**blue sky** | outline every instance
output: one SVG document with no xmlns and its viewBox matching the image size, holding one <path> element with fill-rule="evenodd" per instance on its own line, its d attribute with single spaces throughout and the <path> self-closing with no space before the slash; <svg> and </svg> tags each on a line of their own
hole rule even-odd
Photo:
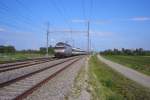
<svg viewBox="0 0 150 100">
<path fill-rule="evenodd" d="M 60 41 L 66 41 L 70 44 L 83 49 L 86 49 L 87 45 L 87 36 L 85 32 L 63 32 L 71 29 L 74 31 L 86 31 L 87 29 L 86 20 L 90 20 L 90 31 L 91 49 L 96 50 L 102 50 L 111 48 L 139 48 L 141 47 L 145 49 L 150 49 L 150 0 L 0 0 L 0 45 L 14 45 L 18 50 L 25 49 L 37 49 L 46 45 L 46 36 L 47 22 L 51 23 L 50 24 L 50 33 L 49 37 L 50 39 L 49 43 L 52 45 Z M 51 32 L 54 31 L 59 31 L 60 32 Z"/>
</svg>

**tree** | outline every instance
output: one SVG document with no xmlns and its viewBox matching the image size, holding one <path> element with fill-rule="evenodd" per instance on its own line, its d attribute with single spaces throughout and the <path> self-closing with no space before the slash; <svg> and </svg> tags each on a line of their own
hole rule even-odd
<svg viewBox="0 0 150 100">
<path fill-rule="evenodd" d="M 46 54 L 46 48 L 44 47 L 40 47 L 40 53 L 42 54 Z"/>
<path fill-rule="evenodd" d="M 0 53 L 4 53 L 4 49 L 5 47 L 4 46 L 0 46 Z"/>
<path fill-rule="evenodd" d="M 15 53 L 16 51 L 15 47 L 13 46 L 0 46 L 0 53 Z"/>
<path fill-rule="evenodd" d="M 134 50 L 132 49 L 127 49 L 123 48 L 120 50 L 119 50 L 115 48 L 113 50 L 109 49 L 102 52 L 101 53 L 101 54 L 110 55 L 148 55 L 149 53 L 149 51 L 146 51 L 142 48 L 138 48 Z"/>
</svg>

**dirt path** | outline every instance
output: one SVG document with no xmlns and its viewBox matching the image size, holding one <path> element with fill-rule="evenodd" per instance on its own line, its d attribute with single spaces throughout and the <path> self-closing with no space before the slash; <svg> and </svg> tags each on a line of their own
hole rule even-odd
<svg viewBox="0 0 150 100">
<path fill-rule="evenodd" d="M 134 81 L 135 81 L 140 84 L 146 87 L 150 88 L 150 77 L 141 73 L 136 71 L 132 69 L 117 63 L 111 61 L 106 59 L 103 57 L 99 55 L 98 56 L 99 59 L 110 67 L 114 69 L 122 74 L 128 78 Z"/>
</svg>

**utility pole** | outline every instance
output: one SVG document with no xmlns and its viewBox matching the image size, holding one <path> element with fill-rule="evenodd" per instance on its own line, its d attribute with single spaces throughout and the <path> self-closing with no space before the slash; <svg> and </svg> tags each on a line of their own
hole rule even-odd
<svg viewBox="0 0 150 100">
<path fill-rule="evenodd" d="M 46 46 L 47 46 L 46 51 L 46 55 L 48 58 L 48 52 L 49 42 L 48 44 L 49 38 L 49 21 L 47 24 L 47 39 Z"/>
<path fill-rule="evenodd" d="M 71 28 L 70 33 L 70 37 L 72 44 L 73 49 L 74 47 L 74 40 L 72 36 L 72 32 L 73 32 Z"/>
<path fill-rule="evenodd" d="M 74 20 L 74 22 L 84 23 L 87 24 L 87 32 L 86 30 L 87 36 L 87 51 L 89 55 L 90 52 L 90 46 L 91 48 L 90 43 L 90 20 Z"/>
<path fill-rule="evenodd" d="M 89 54 L 90 52 L 90 39 L 89 41 L 90 33 L 90 21 L 88 19 L 87 24 L 87 50 Z"/>
</svg>

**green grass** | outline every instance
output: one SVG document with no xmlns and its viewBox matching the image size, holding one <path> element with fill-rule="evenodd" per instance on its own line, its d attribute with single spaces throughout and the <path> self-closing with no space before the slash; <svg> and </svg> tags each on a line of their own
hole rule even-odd
<svg viewBox="0 0 150 100">
<path fill-rule="evenodd" d="M 126 78 L 119 73 L 115 71 L 103 63 L 99 61 L 97 57 L 96 56 L 92 56 L 90 59 L 89 64 L 89 84 L 91 84 L 95 92 L 92 93 L 94 100 L 150 100 L 150 90 L 145 88 L 138 84 L 133 81 L 130 80 Z"/>
<path fill-rule="evenodd" d="M 26 53 L 16 53 L 14 54 L 0 54 L 0 63 L 5 63 L 6 62 L 13 61 L 11 62 L 18 60 L 23 60 L 32 58 L 41 57 L 45 55 L 38 54 Z"/>
<path fill-rule="evenodd" d="M 115 62 L 122 64 L 126 66 L 134 69 L 138 71 L 147 75 L 150 75 L 150 56 L 128 56 L 114 55 L 106 55 L 108 56 L 103 56 L 106 58 Z"/>
</svg>

